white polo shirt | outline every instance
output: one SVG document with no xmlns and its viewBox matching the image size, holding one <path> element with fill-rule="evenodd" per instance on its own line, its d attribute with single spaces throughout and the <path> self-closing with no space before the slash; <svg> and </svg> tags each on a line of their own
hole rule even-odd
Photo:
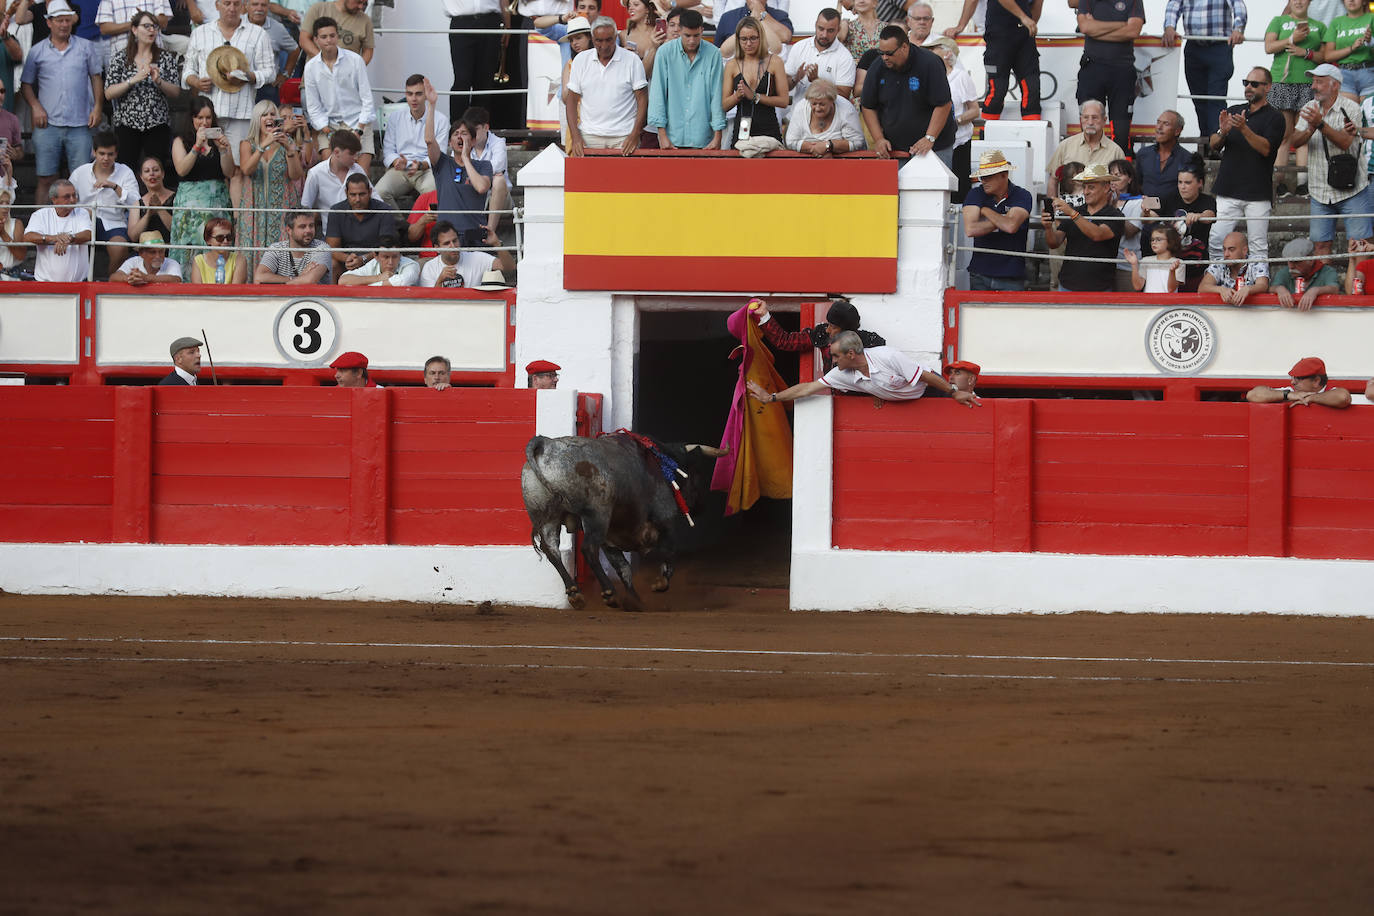
<svg viewBox="0 0 1374 916">
<path fill-rule="evenodd" d="M 922 397 L 928 386 L 920 378 L 925 369 L 904 352 L 894 347 L 882 346 L 863 349 L 869 368 L 868 377 L 854 369 L 833 368 L 820 380 L 834 390 L 865 393 L 887 400 L 913 400 Z"/>
<path fill-rule="evenodd" d="M 572 61 L 568 88 L 582 97 L 579 107 L 579 128 L 582 134 L 615 137 L 629 135 L 634 129 L 638 112 L 634 92 L 648 87 L 643 63 L 635 53 L 624 48 L 617 47 L 609 63 L 603 66 L 594 47 L 579 54 Z"/>
<path fill-rule="evenodd" d="M 801 68 L 813 63 L 817 64 L 818 78 L 829 80 L 839 89 L 852 89 L 856 78 L 856 67 L 854 59 L 849 50 L 836 39 L 824 52 L 817 48 L 813 37 L 792 45 L 787 55 L 785 71 L 789 78 L 795 78 Z M 810 79 L 803 79 L 797 83 L 791 98 L 793 104 L 804 95 Z"/>
</svg>

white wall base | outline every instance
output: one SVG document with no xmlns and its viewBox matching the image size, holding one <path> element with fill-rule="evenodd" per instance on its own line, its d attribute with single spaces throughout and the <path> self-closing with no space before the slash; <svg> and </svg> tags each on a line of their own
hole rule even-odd
<svg viewBox="0 0 1374 916">
<path fill-rule="evenodd" d="M 531 546 L 452 547 L 430 546 L 251 546 L 188 545 L 0 544 L 0 589 L 13 593 L 54 595 L 223 596 L 230 597 L 439 602 L 461 604 L 490 600 L 496 603 L 558 608 L 567 606 L 560 576 Z"/>
<path fill-rule="evenodd" d="M 886 551 L 832 550 L 793 550 L 790 599 L 793 610 L 881 610 L 953 613 L 1064 613 L 1080 611 L 1143 613 L 1261 613 L 1336 616 L 1374 616 L 1374 561 L 1233 557 L 1159 557 L 1005 553 L 890 552 Z"/>
</svg>

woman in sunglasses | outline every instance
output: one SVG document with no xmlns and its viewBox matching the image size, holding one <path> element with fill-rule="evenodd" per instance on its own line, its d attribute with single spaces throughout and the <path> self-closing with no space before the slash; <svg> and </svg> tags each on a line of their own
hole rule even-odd
<svg viewBox="0 0 1374 916">
<path fill-rule="evenodd" d="M 234 249 L 235 237 L 233 224 L 228 218 L 216 217 L 207 221 L 204 228 L 204 241 L 213 250 L 200 252 L 194 256 L 189 282 L 199 284 L 242 284 L 247 282 L 247 268 L 246 259 Z"/>
</svg>

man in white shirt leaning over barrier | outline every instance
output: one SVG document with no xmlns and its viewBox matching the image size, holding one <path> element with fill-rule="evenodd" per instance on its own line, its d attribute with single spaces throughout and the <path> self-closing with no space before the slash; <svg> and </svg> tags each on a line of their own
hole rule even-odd
<svg viewBox="0 0 1374 916">
<path fill-rule="evenodd" d="M 950 394 L 953 400 L 968 407 L 978 406 L 981 402 L 974 392 L 957 390 L 940 375 L 920 365 L 898 348 L 887 346 L 865 348 L 858 334 L 852 331 L 843 331 L 829 343 L 834 366 L 821 379 L 792 386 L 779 392 L 769 392 L 753 381 L 748 382 L 749 395 L 763 403 L 784 402 L 839 391 L 868 394 L 882 401 L 899 401 L 920 399 L 929 387 Z"/>
</svg>

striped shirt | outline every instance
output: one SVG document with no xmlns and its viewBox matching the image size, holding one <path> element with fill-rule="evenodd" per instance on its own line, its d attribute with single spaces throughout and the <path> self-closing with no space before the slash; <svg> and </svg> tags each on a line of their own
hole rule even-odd
<svg viewBox="0 0 1374 916">
<path fill-rule="evenodd" d="M 266 30 L 243 19 L 227 43 L 217 22 L 204 24 L 192 30 L 183 68 L 182 87 L 190 88 L 186 80 L 191 74 L 204 79 L 208 78 L 207 61 L 210 52 L 221 45 L 230 44 L 242 51 L 248 59 L 258 87 L 274 81 L 277 72 L 270 40 Z M 219 119 L 249 120 L 255 103 L 255 92 L 253 86 L 245 86 L 237 92 L 225 92 L 216 85 L 211 88 L 209 96 Z"/>
</svg>

